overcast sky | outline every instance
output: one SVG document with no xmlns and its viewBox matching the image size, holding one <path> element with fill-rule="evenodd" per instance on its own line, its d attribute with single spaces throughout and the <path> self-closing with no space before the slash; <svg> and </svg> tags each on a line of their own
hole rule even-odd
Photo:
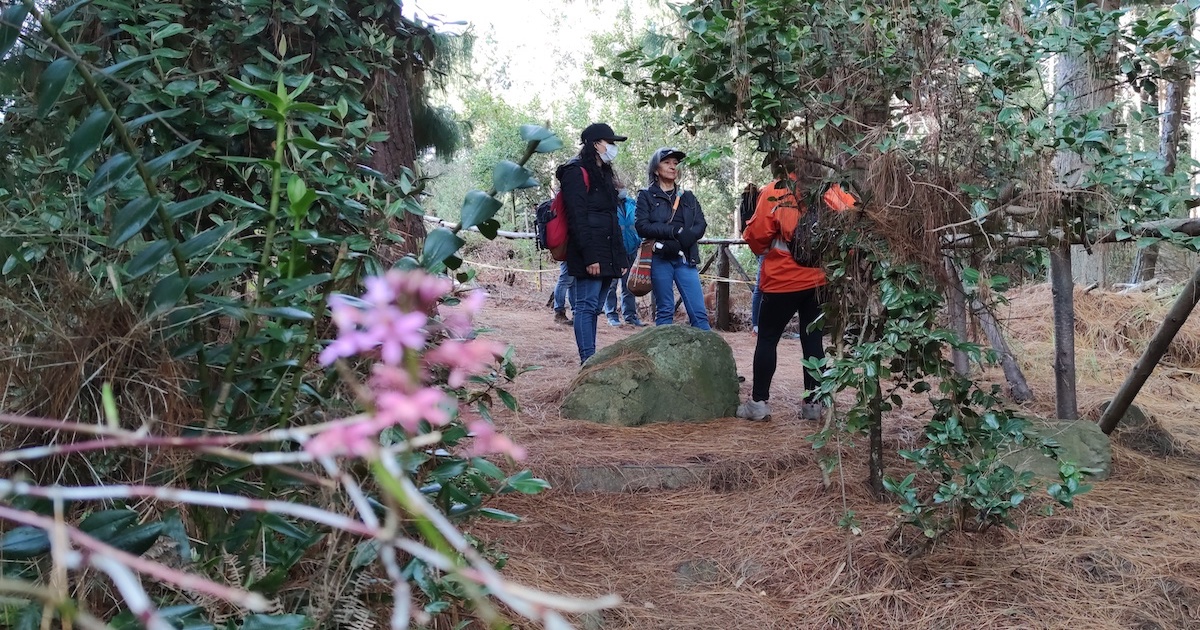
<svg viewBox="0 0 1200 630">
<path fill-rule="evenodd" d="M 618 14 L 627 3 L 616 0 L 606 0 L 602 2 L 549 0 L 407 0 L 404 4 L 405 14 L 447 22 L 469 22 L 476 37 L 473 58 L 473 68 L 478 76 L 488 76 L 502 68 L 512 85 L 498 90 L 505 100 L 515 105 L 528 103 L 538 93 L 576 84 L 590 68 L 590 63 L 579 54 L 567 60 L 565 51 L 581 51 L 590 48 L 589 35 L 613 30 Z M 636 15 L 649 15 L 649 0 L 627 0 Z M 643 19 L 640 24 L 623 25 L 626 29 L 644 28 L 646 24 Z"/>
</svg>

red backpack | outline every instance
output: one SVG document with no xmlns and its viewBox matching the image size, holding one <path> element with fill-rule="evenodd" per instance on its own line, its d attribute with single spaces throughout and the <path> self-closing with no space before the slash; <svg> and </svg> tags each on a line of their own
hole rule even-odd
<svg viewBox="0 0 1200 630">
<path fill-rule="evenodd" d="M 564 261 L 566 257 L 566 251 L 568 239 L 568 226 L 562 188 L 551 200 L 543 202 L 538 206 L 536 219 L 537 237 L 538 248 L 549 250 L 553 259 L 557 261 Z M 582 175 L 586 188 L 590 188 L 589 176 L 586 170 L 581 168 Z"/>
</svg>

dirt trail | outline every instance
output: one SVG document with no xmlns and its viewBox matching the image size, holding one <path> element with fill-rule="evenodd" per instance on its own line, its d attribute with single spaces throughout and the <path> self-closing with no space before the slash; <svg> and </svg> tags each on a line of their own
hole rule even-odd
<svg viewBox="0 0 1200 630">
<path fill-rule="evenodd" d="M 841 473 L 825 491 L 816 454 L 805 439 L 813 427 L 794 418 L 801 388 L 798 341 L 783 340 L 772 402 L 777 419 L 764 424 L 728 419 L 701 424 L 619 429 L 559 418 L 557 402 L 578 369 L 571 328 L 552 324 L 552 311 L 544 306 L 549 284 L 539 294 L 522 281 L 506 287 L 497 276 L 490 288 L 495 298 L 481 317 L 495 337 L 515 344 L 519 362 L 542 367 L 521 377 L 515 388 L 523 412 L 498 416 L 499 427 L 530 450 L 528 465 L 538 476 L 560 480 L 582 466 L 707 464 L 730 471 L 721 481 L 684 489 L 618 493 L 575 492 L 562 486 L 537 497 L 503 497 L 495 506 L 524 516 L 520 524 L 477 523 L 472 531 L 511 556 L 506 574 L 526 584 L 574 595 L 621 594 L 624 606 L 581 621 L 584 628 L 690 629 L 827 628 L 1198 628 L 1200 620 L 1200 460 L 1192 456 L 1153 457 L 1115 445 L 1113 478 L 1083 497 L 1075 510 L 1022 518 L 1016 530 L 953 536 L 929 553 L 912 558 L 891 551 L 885 543 L 894 522 L 893 504 L 872 501 L 865 487 L 865 445 L 844 443 Z M 1138 355 L 1138 337 L 1168 305 L 1145 296 L 1134 303 L 1107 293 L 1076 298 L 1082 312 L 1079 335 L 1081 413 L 1089 413 L 1114 390 Z M 1138 402 L 1174 434 L 1181 449 L 1200 450 L 1200 424 L 1194 419 L 1200 394 L 1195 372 L 1200 336 L 1190 324 L 1170 366 L 1159 369 Z M 1053 411 L 1048 287 L 1018 291 L 1007 314 L 1020 358 L 1037 396 L 1027 411 L 1045 415 Z M 906 469 L 894 452 L 915 443 L 922 421 L 906 410 L 885 419 L 889 472 Z M 720 333 L 732 348 L 741 374 L 748 376 L 754 340 L 748 333 Z M 636 331 L 630 327 L 611 328 L 600 322 L 599 347 Z M 862 532 L 857 535 L 838 525 L 848 510 L 854 512 Z"/>
</svg>

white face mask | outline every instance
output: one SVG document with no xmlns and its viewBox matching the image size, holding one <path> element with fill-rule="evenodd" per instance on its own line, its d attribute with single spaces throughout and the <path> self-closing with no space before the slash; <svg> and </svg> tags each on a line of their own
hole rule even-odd
<svg viewBox="0 0 1200 630">
<path fill-rule="evenodd" d="M 606 143 L 606 151 L 600 155 L 601 160 L 606 163 L 611 163 L 617 157 L 618 151 L 618 146 L 614 143 Z"/>
</svg>

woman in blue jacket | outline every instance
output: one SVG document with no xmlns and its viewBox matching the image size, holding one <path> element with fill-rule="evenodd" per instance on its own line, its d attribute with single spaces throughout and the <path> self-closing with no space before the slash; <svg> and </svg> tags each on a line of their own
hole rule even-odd
<svg viewBox="0 0 1200 630">
<path fill-rule="evenodd" d="M 702 330 L 710 330 L 697 266 L 700 261 L 698 241 L 705 235 L 707 225 L 700 204 L 692 193 L 678 188 L 677 183 L 679 163 L 687 154 L 672 148 L 661 148 L 652 155 L 648 164 L 648 187 L 639 194 L 636 213 L 636 230 L 641 237 L 657 241 L 651 267 L 651 279 L 656 315 L 656 325 L 669 325 L 674 321 L 675 303 L 674 288 L 678 288 L 691 325 Z"/>
</svg>

